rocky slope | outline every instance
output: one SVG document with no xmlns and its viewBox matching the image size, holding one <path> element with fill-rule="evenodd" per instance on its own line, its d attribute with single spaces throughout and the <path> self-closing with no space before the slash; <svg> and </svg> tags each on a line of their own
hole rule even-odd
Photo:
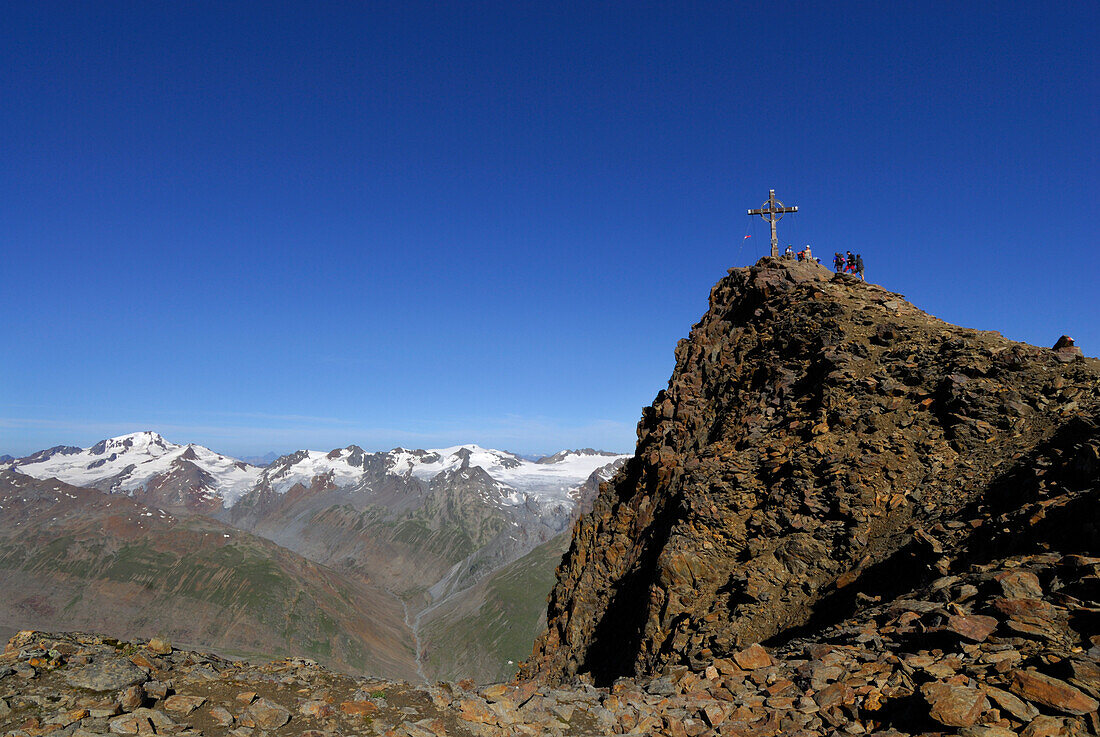
<svg viewBox="0 0 1100 737">
<path fill-rule="evenodd" d="M 107 734 L 254 735 L 313 737 L 356 734 L 401 737 L 634 734 L 673 737 L 776 737 L 780 735 L 959 735 L 963 737 L 1071 737 L 1100 733 L 1100 635 L 1081 645 L 1079 616 L 1091 617 L 1090 631 L 1095 634 L 1100 558 L 1042 553 L 1010 556 L 932 581 L 887 603 L 870 602 L 857 616 L 769 651 L 755 644 L 710 661 L 703 669 L 672 665 L 662 676 L 618 680 L 610 687 L 596 688 L 581 679 L 555 687 L 535 680 L 476 688 L 469 681 L 416 688 L 405 683 L 338 675 L 300 658 L 255 665 L 173 648 L 162 640 L 125 642 L 87 635 L 16 634 L 0 658 L 0 732 L 11 737 L 84 737 Z M 1032 516 L 1045 509 L 1038 499 L 1023 513 Z"/>
<path fill-rule="evenodd" d="M 955 327 L 932 317 L 879 287 L 813 265 L 766 259 L 753 268 L 732 270 L 710 293 L 710 309 L 676 350 L 677 364 L 668 386 L 642 414 L 636 456 L 604 487 L 592 510 L 577 525 L 549 604 L 549 624 L 523 674 L 559 682 L 587 672 L 600 684 L 622 676 L 655 675 L 679 664 L 699 669 L 756 641 L 778 643 L 848 617 L 867 601 L 888 601 L 937 577 L 968 570 L 1000 551 L 1037 551 L 1048 545 L 1060 553 L 1098 553 L 1095 496 L 1085 492 L 1097 479 L 1095 414 L 1100 403 L 1100 367 L 1096 360 L 1012 342 L 997 334 Z M 1050 505 L 1046 515 L 1072 507 L 1065 530 L 1044 540 L 1027 532 L 1027 518 L 1002 523 L 999 515 L 1026 502 Z M 1086 647 L 1080 627 L 1075 646 Z"/>
</svg>

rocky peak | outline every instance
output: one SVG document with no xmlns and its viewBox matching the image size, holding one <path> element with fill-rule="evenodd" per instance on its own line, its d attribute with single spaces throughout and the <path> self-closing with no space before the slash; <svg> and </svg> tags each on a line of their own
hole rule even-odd
<svg viewBox="0 0 1100 737">
<path fill-rule="evenodd" d="M 63 446 L 59 445 L 32 454 L 22 459 L 11 459 L 17 460 L 21 463 L 31 464 L 48 460 L 58 455 L 62 456 L 73 455 L 83 452 L 81 448 L 73 446 Z"/>
<path fill-rule="evenodd" d="M 178 446 L 169 443 L 157 433 L 152 431 L 141 431 L 99 441 L 88 451 L 93 455 L 101 455 L 108 452 L 121 453 L 134 449 L 156 454 L 160 454 Z"/>
<path fill-rule="evenodd" d="M 453 456 L 459 458 L 461 462 L 460 468 L 465 469 L 469 468 L 470 464 L 470 459 L 472 455 L 472 451 L 468 448 L 463 447 L 453 454 Z"/>
<path fill-rule="evenodd" d="M 998 334 L 956 327 L 926 314 L 895 293 L 819 266 L 767 258 L 750 268 L 734 269 L 711 289 L 709 310 L 676 349 L 676 366 L 668 386 L 642 414 L 636 455 L 604 486 L 591 511 L 578 523 L 549 602 L 548 627 L 522 674 L 557 681 L 588 672 L 600 683 L 625 675 L 657 674 L 676 664 L 698 667 L 758 641 L 778 642 L 810 626 L 821 626 L 845 616 L 865 597 L 887 597 L 964 565 L 978 555 L 978 534 L 1003 508 L 1007 485 L 1043 454 L 1061 457 L 1073 443 L 1091 449 L 1086 433 L 1065 430 L 1077 418 L 1092 418 L 1100 404 L 1100 369 L 1095 359 L 1064 360 L 1057 352 L 1007 340 Z M 1033 500 L 1039 486 L 1021 493 Z"/>
</svg>

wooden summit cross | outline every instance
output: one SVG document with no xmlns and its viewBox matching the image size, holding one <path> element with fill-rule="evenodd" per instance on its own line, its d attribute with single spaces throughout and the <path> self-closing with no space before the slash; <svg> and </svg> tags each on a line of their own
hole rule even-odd
<svg viewBox="0 0 1100 737">
<path fill-rule="evenodd" d="M 760 209 L 752 209 L 748 210 L 748 215 L 759 215 L 764 219 L 770 221 L 771 235 L 771 257 L 779 257 L 777 232 L 776 227 L 776 223 L 782 218 L 784 213 L 791 213 L 799 211 L 797 206 L 789 207 L 785 207 L 782 202 L 777 201 L 775 197 L 775 189 L 770 190 L 769 200 L 762 205 Z"/>
</svg>

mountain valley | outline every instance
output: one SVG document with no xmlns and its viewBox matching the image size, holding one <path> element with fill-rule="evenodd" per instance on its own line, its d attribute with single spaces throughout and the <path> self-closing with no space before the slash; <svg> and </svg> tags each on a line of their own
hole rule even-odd
<svg viewBox="0 0 1100 737">
<path fill-rule="evenodd" d="M 335 667 L 387 676 L 429 679 L 463 674 L 487 681 L 504 677 L 520 654 L 512 641 L 507 654 L 484 648 L 468 651 L 473 662 L 431 660 L 416 643 L 421 626 L 447 631 L 440 606 L 458 595 L 470 607 L 477 583 L 567 530 L 582 504 L 594 497 L 594 479 L 608 477 L 626 457 L 592 450 L 566 451 L 535 461 L 473 445 L 431 451 L 398 449 L 370 454 L 355 446 L 324 452 L 304 450 L 278 458 L 262 469 L 198 446 L 175 444 L 150 431 L 105 440 L 88 449 L 60 446 L 9 462 L 0 489 L 18 497 L 34 479 L 41 489 L 49 478 L 80 485 L 81 492 L 65 499 L 72 506 L 91 505 L 86 516 L 74 510 L 53 521 L 45 539 L 69 540 L 70 524 L 84 531 L 98 524 L 95 510 L 114 500 L 142 505 L 145 525 L 164 520 L 202 526 L 218 524 L 255 544 L 248 546 L 256 563 L 284 579 L 287 597 L 300 587 L 295 572 L 307 565 L 320 565 L 340 582 L 344 594 L 374 601 L 373 607 L 356 607 L 365 620 L 393 632 L 394 652 L 372 661 L 370 649 L 360 644 L 357 657 L 322 652 L 285 626 L 265 638 L 242 638 L 237 651 L 283 653 L 315 657 Z M 162 618 L 153 602 L 168 594 L 155 588 L 189 564 L 189 539 L 178 541 L 180 559 L 162 560 L 161 552 L 134 554 L 140 579 L 127 582 L 155 593 L 149 601 L 139 595 L 131 608 L 65 606 L 61 594 L 83 601 L 106 585 L 99 558 L 65 573 L 65 584 L 49 583 L 58 594 L 42 605 L 51 616 L 26 620 L 24 597 L 0 605 L 0 625 L 20 626 L 83 627 L 98 621 L 100 630 L 122 629 L 152 636 L 160 631 L 150 625 Z M 530 571 L 542 586 L 522 589 L 528 600 L 496 617 L 499 626 L 522 631 L 532 640 L 556 561 L 540 558 L 542 569 Z M 226 649 L 233 640 L 213 636 L 220 620 L 228 633 L 234 613 L 207 603 L 206 629 L 180 619 L 171 630 L 177 640 Z M 53 572 L 47 562 L 0 557 L 0 568 L 15 591 L 37 591 L 46 581 L 27 577 L 30 569 Z M 207 592 L 205 579 L 193 591 L 170 592 L 172 605 L 223 595 L 223 591 Z M 112 539 L 117 530 L 105 524 L 106 556 L 132 550 L 132 541 Z M 0 531 L 26 536 L 27 524 L 6 513 L 0 517 Z M 437 635 L 431 640 L 436 651 L 451 650 L 451 644 Z M 279 645 L 267 651 L 249 650 L 264 639 Z M 79 558 L 86 553 L 65 550 L 62 555 Z M 344 604 L 340 616 L 353 616 Z"/>
</svg>

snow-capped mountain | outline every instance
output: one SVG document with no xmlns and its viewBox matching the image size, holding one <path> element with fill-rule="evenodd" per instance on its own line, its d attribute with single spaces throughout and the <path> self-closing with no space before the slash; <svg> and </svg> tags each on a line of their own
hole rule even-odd
<svg viewBox="0 0 1100 737">
<path fill-rule="evenodd" d="M 253 488 L 262 470 L 198 445 L 180 445 L 168 441 L 153 431 L 143 431 L 103 440 L 87 449 L 68 446 L 58 446 L 9 463 L 7 467 L 33 477 L 43 479 L 53 477 L 73 485 L 93 488 L 110 493 L 126 493 L 136 496 L 155 497 L 147 501 L 161 501 L 165 506 L 201 508 L 231 504 Z"/>
<path fill-rule="evenodd" d="M 172 443 L 153 431 L 142 431 L 104 440 L 87 449 L 61 445 L 9 462 L 5 466 L 36 478 L 57 478 L 69 484 L 94 488 L 111 493 L 126 493 L 171 507 L 210 510 L 219 507 L 230 508 L 251 492 L 260 488 L 281 496 L 296 486 L 309 488 L 318 480 L 327 486 L 371 492 L 381 476 L 411 477 L 426 483 L 440 475 L 464 468 L 480 468 L 499 486 L 492 495 L 494 503 L 520 506 L 532 498 L 542 503 L 557 502 L 571 507 L 576 503 L 572 494 L 593 472 L 628 457 L 589 449 L 563 451 L 532 462 L 508 452 L 485 448 L 472 444 L 425 450 L 396 449 L 372 454 L 355 445 L 329 451 L 302 450 L 277 458 L 264 469 L 197 445 Z"/>
<path fill-rule="evenodd" d="M 329 452 L 302 450 L 277 458 L 263 469 L 257 481 L 259 486 L 267 486 L 276 493 L 283 494 L 296 485 L 309 487 L 315 478 L 326 477 L 331 486 L 348 487 L 357 485 L 361 480 L 366 469 L 367 454 L 357 446 L 352 445 L 342 449 L 335 449 Z"/>
<path fill-rule="evenodd" d="M 474 443 L 440 449 L 412 450 L 401 448 L 379 453 L 368 453 L 354 445 L 326 452 L 303 450 L 278 458 L 261 472 L 258 485 L 267 485 L 277 494 L 285 493 L 296 485 L 309 488 L 316 479 L 323 479 L 327 485 L 344 488 L 356 487 L 368 492 L 379 473 L 400 477 L 409 477 L 428 482 L 440 475 L 464 468 L 480 468 L 495 481 L 512 491 L 502 490 L 497 497 L 501 503 L 521 505 L 528 496 L 543 501 L 552 500 L 570 503 L 570 494 L 596 470 L 629 456 L 595 451 L 564 451 L 537 461 L 526 460 L 506 451 L 482 448 Z"/>
<path fill-rule="evenodd" d="M 568 500 L 570 491 L 580 485 L 596 470 L 627 456 L 595 451 L 564 451 L 537 461 L 529 461 L 507 452 L 482 448 L 476 445 L 465 445 L 430 451 L 408 451 L 399 448 L 387 454 L 390 460 L 390 471 L 397 474 L 408 473 L 427 481 L 442 472 L 465 466 L 480 467 L 496 480 L 515 489 L 541 499 Z"/>
</svg>

